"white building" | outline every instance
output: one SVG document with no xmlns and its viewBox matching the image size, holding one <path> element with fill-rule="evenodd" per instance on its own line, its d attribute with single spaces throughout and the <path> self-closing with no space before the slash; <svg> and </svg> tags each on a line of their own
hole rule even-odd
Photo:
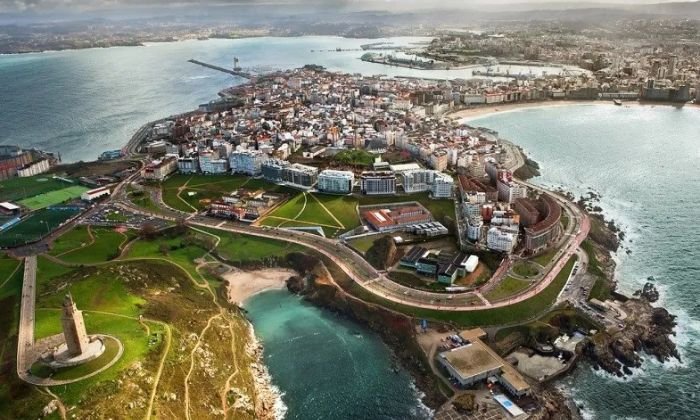
<svg viewBox="0 0 700 420">
<path fill-rule="evenodd" d="M 513 250 L 517 242 L 517 234 L 503 231 L 497 227 L 493 227 L 488 230 L 487 239 L 487 247 L 492 250 L 509 253 Z"/>
<path fill-rule="evenodd" d="M 433 182 L 430 189 L 433 198 L 452 198 L 454 189 L 454 180 L 450 175 L 439 172 L 435 173 Z"/>
<path fill-rule="evenodd" d="M 218 153 L 208 152 L 209 151 L 200 153 L 199 158 L 199 164 L 201 172 L 207 174 L 222 174 L 228 172 L 228 160 L 219 158 Z"/>
<path fill-rule="evenodd" d="M 483 226 L 483 222 L 481 217 L 476 218 L 470 218 L 467 225 L 467 239 L 473 242 L 477 242 L 481 236 L 481 231 Z"/>
<path fill-rule="evenodd" d="M 317 189 L 321 192 L 340 194 L 347 194 L 352 192 L 354 181 L 354 172 L 348 171 L 324 170 L 319 174 L 318 179 Z"/>
<path fill-rule="evenodd" d="M 240 173 L 255 176 L 259 175 L 261 172 L 261 165 L 270 158 L 263 152 L 256 150 L 245 150 L 243 151 L 235 151 L 230 154 L 229 159 L 230 168 L 232 173 Z"/>
<path fill-rule="evenodd" d="M 44 159 L 39 161 L 32 163 L 28 165 L 23 168 L 17 170 L 17 177 L 27 177 L 37 175 L 45 172 L 50 169 L 49 159 Z"/>
<path fill-rule="evenodd" d="M 514 181 L 505 181 L 499 179 L 497 183 L 498 193 L 499 200 L 505 202 L 512 203 L 518 198 L 527 198 L 527 189 L 525 186 L 518 183 Z"/>
<path fill-rule="evenodd" d="M 85 201 L 93 201 L 102 197 L 109 196 L 110 192 L 109 188 L 105 187 L 102 187 L 94 189 L 81 193 L 81 199 Z"/>
</svg>

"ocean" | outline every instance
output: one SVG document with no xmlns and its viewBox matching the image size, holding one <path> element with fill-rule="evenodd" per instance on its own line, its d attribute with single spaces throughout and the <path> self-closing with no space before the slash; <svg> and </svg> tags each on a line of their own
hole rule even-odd
<svg viewBox="0 0 700 420">
<path fill-rule="evenodd" d="M 697 135 L 700 110 L 662 106 L 618 107 L 611 105 L 573 106 L 529 109 L 476 119 L 474 123 L 492 128 L 524 148 L 541 166 L 543 176 L 534 180 L 544 185 L 563 187 L 579 195 L 593 190 L 601 195 L 601 207 L 624 228 L 628 236 L 618 257 L 618 277 L 622 292 L 634 291 L 651 277 L 663 295 L 660 303 L 679 316 L 677 342 L 684 362 L 662 365 L 650 359 L 627 380 L 613 379 L 584 365 L 559 385 L 583 406 L 589 418 L 697 418 L 696 405 L 700 398 L 700 303 L 700 229 L 697 224 L 700 176 L 696 163 L 700 157 Z M 306 37 L 196 41 L 156 44 L 145 46 L 0 56 L 0 144 L 16 144 L 59 152 L 65 161 L 94 160 L 101 151 L 122 147 L 139 127 L 146 122 L 191 109 L 214 98 L 219 90 L 244 80 L 186 63 L 191 58 L 231 67 L 237 55 L 244 70 L 264 71 L 318 63 L 332 70 L 373 74 L 438 77 L 469 77 L 470 70 L 427 72 L 361 62 L 360 44 L 378 41 L 329 37 Z M 348 410 L 352 402 L 365 415 L 384 403 L 390 411 L 376 411 L 385 418 L 419 418 L 423 415 L 407 374 L 391 372 L 390 353 L 372 333 L 346 321 L 310 307 L 291 295 L 264 293 L 249 302 L 256 329 L 265 345 L 273 381 L 285 395 L 289 418 L 319 418 L 336 410 Z M 400 38 L 397 43 L 423 42 L 425 38 Z M 336 418 L 364 418 L 347 411 Z M 336 48 L 354 50 L 337 52 Z"/>
<path fill-rule="evenodd" d="M 244 303 L 257 334 L 264 347 L 264 361 L 268 368 L 274 385 L 281 391 L 287 419 L 311 420 L 340 419 L 414 420 L 430 418 L 431 411 L 420 403 L 420 395 L 413 385 L 409 374 L 392 361 L 391 353 L 378 335 L 364 327 L 330 312 L 318 308 L 285 290 L 275 290 L 257 294 Z"/>
<path fill-rule="evenodd" d="M 533 182 L 550 187 L 563 187 L 579 196 L 591 191 L 601 195 L 601 206 L 608 217 L 620 224 L 627 235 L 622 250 L 617 253 L 617 277 L 620 292 L 631 293 L 651 279 L 661 293 L 659 304 L 678 316 L 677 335 L 674 340 L 678 345 L 682 360 L 663 364 L 646 358 L 643 366 L 626 379 L 615 378 L 583 365 L 558 385 L 584 407 L 585 417 L 599 419 L 622 418 L 647 419 L 697 419 L 700 396 L 700 307 L 697 297 L 700 293 L 700 227 L 697 222 L 700 204 L 700 171 L 697 166 L 700 150 L 697 140 L 697 126 L 700 121 L 700 107 L 677 108 L 669 106 L 617 106 L 610 104 L 596 104 L 524 109 L 470 120 L 470 124 L 496 129 L 501 136 L 518 144 L 540 165 L 542 174 Z"/>
<path fill-rule="evenodd" d="M 225 87 L 246 82 L 241 78 L 225 74 L 186 62 L 192 59 L 232 68 L 234 57 L 238 57 L 242 68 L 247 71 L 258 72 L 296 68 L 308 64 L 322 65 L 331 70 L 371 75 L 378 74 L 440 78 L 470 77 L 473 69 L 428 71 L 386 66 L 361 61 L 361 45 L 378 42 L 391 42 L 395 45 L 408 46 L 427 41 L 431 38 L 353 39 L 311 36 L 292 38 L 273 38 L 269 37 L 228 40 L 187 41 L 170 43 L 152 43 L 142 47 L 122 47 L 0 56 L 0 86 L 4 87 L 0 95 L 0 144 L 15 144 L 59 152 L 65 162 L 96 159 L 101 151 L 122 148 L 135 131 L 144 123 L 194 109 L 200 104 L 217 98 L 217 93 Z M 501 71 L 508 69 L 512 72 L 558 73 L 561 69 L 544 67 L 498 66 Z"/>
</svg>

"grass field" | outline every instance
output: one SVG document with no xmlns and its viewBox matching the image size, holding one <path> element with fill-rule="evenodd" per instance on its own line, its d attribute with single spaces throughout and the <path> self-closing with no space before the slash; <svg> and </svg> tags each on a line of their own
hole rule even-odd
<svg viewBox="0 0 700 420">
<path fill-rule="evenodd" d="M 20 204 L 33 210 L 42 209 L 49 206 L 58 204 L 80 197 L 82 193 L 89 190 L 88 188 L 77 185 L 69 187 L 47 192 L 28 198 L 19 201 Z"/>
<path fill-rule="evenodd" d="M 322 227 L 326 236 L 333 237 L 359 226 L 360 222 L 356 210 L 357 202 L 355 198 L 346 196 L 337 196 L 307 193 L 302 193 L 293 197 L 283 205 L 261 220 L 261 224 L 267 226 L 287 227 L 306 226 L 318 226 Z"/>
<path fill-rule="evenodd" d="M 213 234 L 221 238 L 217 251 L 220 256 L 230 261 L 237 262 L 241 262 L 259 260 L 264 260 L 273 257 L 280 258 L 291 252 L 305 250 L 301 246 L 271 239 L 247 236 L 211 229 L 202 228 L 202 230 Z"/>
<path fill-rule="evenodd" d="M 135 236 L 133 233 L 122 234 L 110 228 L 92 228 L 84 226 L 76 226 L 76 227 L 55 240 L 50 254 L 70 263 L 85 264 L 101 262 L 110 260 L 119 255 L 119 246 Z"/>
<path fill-rule="evenodd" d="M 4 232 L 0 233 L 0 247 L 5 247 L 21 245 L 29 242 L 36 241 L 57 227 L 62 223 L 78 213 L 73 210 L 57 210 L 43 209 L 35 212 L 25 219 Z"/>
<path fill-rule="evenodd" d="M 515 295 L 529 286 L 530 282 L 517 279 L 508 276 L 503 278 L 499 284 L 485 295 L 488 300 L 492 302 L 505 299 Z"/>
<path fill-rule="evenodd" d="M 100 369 L 112 361 L 118 353 L 119 345 L 114 339 L 108 338 L 104 341 L 105 350 L 99 357 L 84 364 L 75 366 L 62 368 L 54 370 L 39 361 L 31 367 L 31 371 L 34 375 L 45 378 L 50 376 L 55 380 L 68 380 L 80 378 L 95 371 Z"/>
<path fill-rule="evenodd" d="M 518 275 L 525 278 L 529 278 L 534 276 L 539 273 L 539 269 L 535 265 L 528 261 L 518 261 L 513 267 L 513 272 Z"/>
<path fill-rule="evenodd" d="M 531 259 L 531 260 L 544 267 L 546 267 L 552 260 L 556 254 L 558 250 L 558 248 L 553 248 Z"/>
<path fill-rule="evenodd" d="M 207 206 L 200 201 L 217 199 L 224 195 L 233 192 L 242 187 L 253 189 L 262 188 L 271 192 L 288 192 L 295 195 L 299 192 L 261 180 L 239 175 L 199 175 L 175 174 L 161 184 L 163 200 L 167 205 L 175 209 L 186 212 L 201 211 Z"/>
<path fill-rule="evenodd" d="M 0 181 L 0 201 L 17 201 L 52 191 L 63 189 L 69 186 L 73 185 L 66 182 L 55 179 L 45 175 L 32 176 L 34 177 L 14 178 Z"/>
</svg>

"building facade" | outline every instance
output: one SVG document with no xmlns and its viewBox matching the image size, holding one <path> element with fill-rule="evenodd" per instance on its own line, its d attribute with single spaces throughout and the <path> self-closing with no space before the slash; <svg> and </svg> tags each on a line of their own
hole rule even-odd
<svg viewBox="0 0 700 420">
<path fill-rule="evenodd" d="M 352 192 L 354 181 L 354 174 L 350 171 L 345 171 L 325 170 L 319 173 L 317 189 L 321 192 L 335 194 L 348 194 Z"/>
</svg>

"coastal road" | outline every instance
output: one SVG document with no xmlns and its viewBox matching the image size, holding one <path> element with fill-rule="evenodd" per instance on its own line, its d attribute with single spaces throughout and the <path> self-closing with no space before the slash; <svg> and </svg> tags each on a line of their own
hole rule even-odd
<svg viewBox="0 0 700 420">
<path fill-rule="evenodd" d="M 24 275 L 21 298 L 20 318 L 18 336 L 17 361 L 17 373 L 20 379 L 26 380 L 28 370 L 31 366 L 32 360 L 29 359 L 33 352 L 34 340 L 34 322 L 35 310 L 36 278 L 37 260 L 36 256 L 29 256 L 24 258 Z"/>
</svg>

